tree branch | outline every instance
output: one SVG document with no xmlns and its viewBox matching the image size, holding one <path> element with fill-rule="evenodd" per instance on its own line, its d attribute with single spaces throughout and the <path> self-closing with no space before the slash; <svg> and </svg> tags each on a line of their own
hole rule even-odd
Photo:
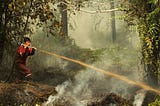
<svg viewBox="0 0 160 106">
<path fill-rule="evenodd" d="M 29 11 L 27 15 L 27 18 L 25 23 L 24 32 L 25 33 L 29 20 L 30 13 L 32 5 L 33 0 L 31 0 Z M 24 37 L 24 36 L 25 35 L 21 36 Z"/>
<path fill-rule="evenodd" d="M 106 10 L 102 10 L 98 9 L 97 11 L 93 11 L 85 10 L 80 8 L 80 9 L 77 10 L 79 11 L 91 14 L 99 13 L 103 13 L 115 11 L 119 11 L 119 9 L 118 8 Z M 67 1 L 68 2 L 64 1 L 66 2 L 62 1 L 61 2 L 62 4 L 67 5 L 67 9 L 66 9 L 62 11 L 66 11 L 70 9 L 71 8 L 76 8 L 75 5 L 74 5 Z"/>
<path fill-rule="evenodd" d="M 104 10 L 92 11 L 90 11 L 82 9 L 78 10 L 86 13 L 94 14 L 97 13 L 103 13 L 115 11 L 119 11 L 119 9 L 118 8 L 114 8 L 116 9 Z"/>
</svg>

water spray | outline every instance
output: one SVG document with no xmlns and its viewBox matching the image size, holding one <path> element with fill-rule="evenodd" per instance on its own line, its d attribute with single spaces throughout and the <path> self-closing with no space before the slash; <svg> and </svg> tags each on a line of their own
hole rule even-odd
<svg viewBox="0 0 160 106">
<path fill-rule="evenodd" d="M 71 62 L 79 64 L 79 65 L 87 67 L 92 69 L 96 71 L 104 74 L 108 76 L 113 77 L 117 79 L 121 80 L 133 85 L 143 88 L 143 89 L 152 91 L 157 93 L 160 94 L 160 90 L 158 89 L 156 89 L 152 87 L 141 82 L 137 82 L 129 79 L 126 77 L 122 75 L 117 74 L 104 70 L 93 66 L 85 63 L 78 60 L 77 60 L 70 58 L 60 55 L 57 54 L 52 52 L 44 51 L 46 50 L 37 49 L 38 51 L 49 55 L 54 56 L 58 58 L 60 58 Z"/>
</svg>

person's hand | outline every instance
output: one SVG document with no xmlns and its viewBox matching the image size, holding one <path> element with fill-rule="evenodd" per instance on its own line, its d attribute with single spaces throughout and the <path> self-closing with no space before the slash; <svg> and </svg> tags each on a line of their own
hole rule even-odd
<svg viewBox="0 0 160 106">
<path fill-rule="evenodd" d="M 31 47 L 36 50 L 38 49 L 35 47 Z"/>
<path fill-rule="evenodd" d="M 19 56 L 23 56 L 23 53 L 22 52 L 18 53 L 21 55 Z"/>
</svg>

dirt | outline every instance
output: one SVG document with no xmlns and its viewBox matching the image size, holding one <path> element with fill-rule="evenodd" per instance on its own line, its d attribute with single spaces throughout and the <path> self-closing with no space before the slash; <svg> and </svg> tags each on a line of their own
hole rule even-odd
<svg viewBox="0 0 160 106">
<path fill-rule="evenodd" d="M 0 106 L 23 106 L 21 105 L 28 106 L 35 106 L 35 104 L 38 104 L 40 106 L 46 101 L 50 95 L 56 96 L 57 93 L 54 86 L 52 86 L 41 84 L 34 82 L 22 81 L 24 82 L 14 83 L 0 83 Z M 114 93 L 108 93 L 106 94 L 101 95 L 98 97 L 92 98 L 89 100 L 87 100 L 87 106 L 108 106 L 112 105 L 121 106 L 133 106 L 133 99 L 129 99 L 129 98 L 126 99 L 119 95 Z M 63 97 L 64 98 L 57 99 L 59 100 L 54 101 L 53 106 L 72 106 L 72 98 L 67 97 L 67 95 L 65 98 L 65 93 Z M 153 92 L 147 91 L 142 106 L 146 106 L 149 104 L 147 103 L 153 102 L 158 95 L 157 94 Z"/>
<path fill-rule="evenodd" d="M 158 94 L 154 92 L 149 91 L 147 92 L 146 93 L 146 97 L 145 95 L 144 101 L 142 105 L 143 106 L 148 106 L 148 104 L 154 102 L 157 98 L 158 96 L 159 98 L 159 94 Z"/>
<path fill-rule="evenodd" d="M 56 89 L 55 91 L 55 87 L 46 85 L 33 82 L 22 81 L 24 82 L 16 83 L 0 83 L 0 106 L 18 106 L 22 105 L 33 106 L 36 104 L 40 104 L 47 100 L 47 98 L 50 96 L 48 95 L 53 95 L 57 94 Z"/>
<path fill-rule="evenodd" d="M 89 106 L 110 106 L 112 104 L 113 106 L 113 104 L 117 106 L 133 106 L 131 101 L 128 100 L 123 98 L 123 97 L 120 96 L 114 93 L 110 93 L 106 94 L 98 98 L 92 100 L 86 105 Z"/>
</svg>

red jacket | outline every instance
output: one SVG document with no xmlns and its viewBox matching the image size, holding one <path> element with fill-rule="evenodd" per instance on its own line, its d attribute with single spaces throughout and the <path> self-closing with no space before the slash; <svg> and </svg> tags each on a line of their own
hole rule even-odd
<svg viewBox="0 0 160 106">
<path fill-rule="evenodd" d="M 28 56 L 33 55 L 34 55 L 35 51 L 35 49 L 33 48 L 29 48 L 31 47 L 24 48 L 23 44 L 21 45 L 20 45 L 17 51 L 16 59 L 16 63 L 26 64 L 26 59 L 27 61 Z"/>
</svg>

